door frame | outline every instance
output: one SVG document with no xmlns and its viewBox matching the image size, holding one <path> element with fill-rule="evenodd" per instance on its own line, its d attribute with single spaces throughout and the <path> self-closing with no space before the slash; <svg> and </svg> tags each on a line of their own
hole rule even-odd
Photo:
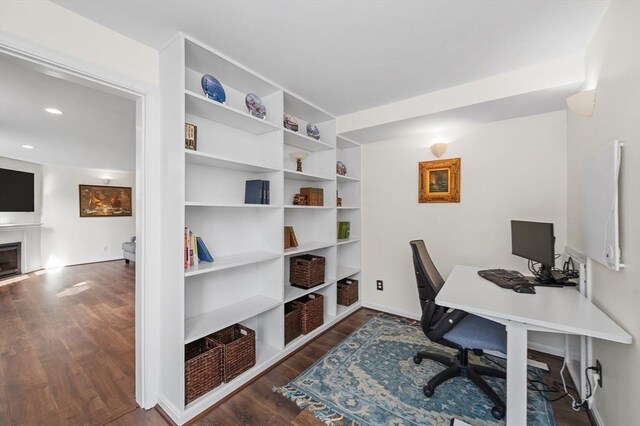
<svg viewBox="0 0 640 426">
<path fill-rule="evenodd" d="M 159 329 L 158 325 L 160 255 L 161 233 L 160 204 L 161 159 L 159 145 L 158 112 L 159 98 L 158 87 L 134 80 L 105 68 L 75 59 L 4 34 L 0 40 L 0 53 L 29 62 L 34 67 L 53 72 L 66 80 L 100 88 L 136 101 L 136 198 L 135 202 L 136 244 L 135 299 L 135 399 L 142 408 L 149 409 L 156 405 L 159 386 L 158 365 Z"/>
</svg>

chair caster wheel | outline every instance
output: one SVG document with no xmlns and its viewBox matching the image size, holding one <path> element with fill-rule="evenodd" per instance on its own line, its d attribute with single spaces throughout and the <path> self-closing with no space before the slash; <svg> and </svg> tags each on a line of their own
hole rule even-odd
<svg viewBox="0 0 640 426">
<path fill-rule="evenodd" d="M 424 386 L 423 388 L 423 392 L 426 397 L 431 398 L 429 397 L 433 396 L 434 391 L 427 386 Z"/>
<path fill-rule="evenodd" d="M 505 410 L 502 408 L 496 406 L 491 409 L 491 413 L 495 419 L 499 420 L 505 417 Z"/>
<path fill-rule="evenodd" d="M 413 358 L 413 362 L 416 364 L 421 364 L 422 360 L 422 358 L 417 355 L 416 354 Z"/>
</svg>

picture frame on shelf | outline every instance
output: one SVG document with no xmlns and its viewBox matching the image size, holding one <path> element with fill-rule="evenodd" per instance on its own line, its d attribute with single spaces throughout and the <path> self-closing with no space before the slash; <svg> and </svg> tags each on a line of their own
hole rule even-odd
<svg viewBox="0 0 640 426">
<path fill-rule="evenodd" d="M 418 193 L 418 199 L 419 203 L 455 203 L 460 202 L 460 175 L 461 163 L 460 158 L 453 158 L 451 159 L 419 162 Z"/>
<path fill-rule="evenodd" d="M 197 125 L 190 123 L 185 123 L 185 148 L 190 150 L 197 151 Z"/>
</svg>

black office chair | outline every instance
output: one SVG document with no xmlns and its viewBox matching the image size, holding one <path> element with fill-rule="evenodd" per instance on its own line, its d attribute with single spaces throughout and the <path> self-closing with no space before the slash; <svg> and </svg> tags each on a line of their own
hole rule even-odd
<svg viewBox="0 0 640 426">
<path fill-rule="evenodd" d="M 460 376 L 469 378 L 495 404 L 490 413 L 497 419 L 503 418 L 506 410 L 505 404 L 484 379 L 482 375 L 506 379 L 506 372 L 492 368 L 468 363 L 468 351 L 471 350 L 478 355 L 482 355 L 482 350 L 496 350 L 506 353 L 506 330 L 503 325 L 472 315 L 460 310 L 447 311 L 447 307 L 437 306 L 434 299 L 445 282 L 433 263 L 422 240 L 410 241 L 420 301 L 423 312 L 421 322 L 424 333 L 432 342 L 457 349 L 458 353 L 453 358 L 420 350 L 414 357 L 414 362 L 419 365 L 425 358 L 444 364 L 447 368 L 431 378 L 423 388 L 424 396 L 431 397 L 434 393 L 436 387 L 452 378 Z"/>
</svg>

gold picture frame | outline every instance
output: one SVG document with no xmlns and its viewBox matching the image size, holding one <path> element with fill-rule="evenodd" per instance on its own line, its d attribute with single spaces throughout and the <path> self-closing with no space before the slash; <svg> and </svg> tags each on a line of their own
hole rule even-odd
<svg viewBox="0 0 640 426">
<path fill-rule="evenodd" d="M 449 203 L 460 202 L 460 158 L 454 158 L 443 160 L 427 161 L 419 163 L 419 178 L 418 183 L 419 195 L 418 199 L 419 203 Z"/>
</svg>

